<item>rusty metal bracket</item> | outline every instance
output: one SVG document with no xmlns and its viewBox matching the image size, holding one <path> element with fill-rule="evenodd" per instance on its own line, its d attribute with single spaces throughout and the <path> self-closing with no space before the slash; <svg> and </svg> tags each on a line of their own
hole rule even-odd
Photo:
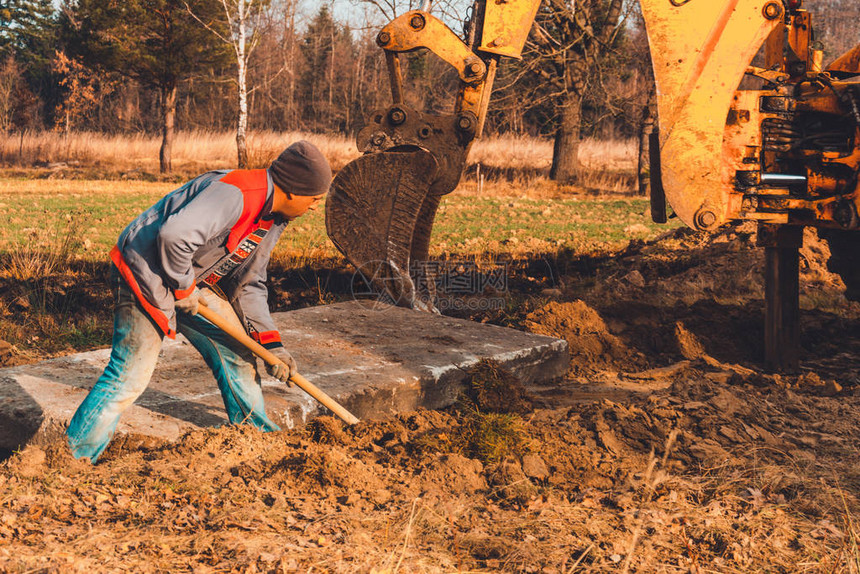
<svg viewBox="0 0 860 574">
<path fill-rule="evenodd" d="M 789 79 L 789 75 L 780 70 L 767 69 L 753 66 L 749 66 L 745 73 L 752 76 L 762 79 L 777 86 L 783 86 Z"/>
<path fill-rule="evenodd" d="M 478 120 L 473 114 L 447 115 L 435 115 L 422 113 L 402 104 L 375 111 L 371 116 L 368 125 L 360 131 L 356 139 L 358 150 L 367 153 L 375 153 L 399 148 L 414 147 L 429 151 L 437 160 L 438 168 L 432 180 L 427 180 L 432 195 L 443 195 L 453 191 L 460 179 L 470 143 L 473 139 Z"/>
<path fill-rule="evenodd" d="M 838 58 L 828 66 L 827 71 L 830 72 L 848 76 L 855 75 L 860 75 L 860 44 Z"/>
<path fill-rule="evenodd" d="M 414 10 L 399 17 L 387 24 L 377 35 L 377 44 L 388 52 L 409 52 L 423 48 L 430 50 L 457 70 L 461 81 L 467 84 L 479 83 L 484 79 L 487 70 L 486 65 L 455 33 L 437 18 L 426 12 Z"/>
</svg>

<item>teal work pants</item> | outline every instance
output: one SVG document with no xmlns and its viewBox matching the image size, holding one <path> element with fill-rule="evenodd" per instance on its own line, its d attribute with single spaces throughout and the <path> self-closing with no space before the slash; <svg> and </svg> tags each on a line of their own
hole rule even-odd
<svg viewBox="0 0 860 574">
<path fill-rule="evenodd" d="M 111 355 L 107 367 L 71 419 L 67 432 L 68 441 L 74 456 L 95 462 L 107 446 L 114 434 L 121 415 L 145 390 L 152 376 L 162 344 L 163 334 L 141 307 L 127 284 L 114 269 L 111 279 L 116 301 Z M 266 432 L 281 429 L 266 416 L 260 380 L 253 354 L 236 343 L 217 327 L 199 315 L 179 313 L 177 317 L 177 331 L 183 334 L 201 354 L 215 376 L 230 423 L 251 424 Z M 203 297 L 211 309 L 239 326 L 239 320 L 229 303 L 218 297 L 208 289 L 202 289 Z"/>
</svg>

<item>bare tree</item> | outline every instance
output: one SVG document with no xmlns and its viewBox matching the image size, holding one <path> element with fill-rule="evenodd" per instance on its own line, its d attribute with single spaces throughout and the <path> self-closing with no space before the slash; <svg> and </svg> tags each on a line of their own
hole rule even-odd
<svg viewBox="0 0 860 574">
<path fill-rule="evenodd" d="M 260 39 L 258 31 L 265 7 L 262 0 L 220 0 L 223 7 L 227 30 L 222 29 L 216 22 L 206 22 L 196 15 L 187 2 L 185 4 L 187 10 L 197 21 L 232 49 L 236 57 L 237 69 L 236 81 L 237 87 L 238 105 L 236 138 L 237 146 L 238 167 L 243 170 L 248 164 L 248 157 L 246 140 L 248 123 L 248 91 L 247 73 L 249 60 Z"/>
<path fill-rule="evenodd" d="M 7 133 L 11 131 L 14 124 L 13 119 L 13 115 L 16 103 L 15 97 L 18 86 L 22 83 L 21 74 L 21 68 L 11 55 L 5 58 L 0 66 L 0 132 Z"/>
<path fill-rule="evenodd" d="M 588 88 L 589 70 L 596 65 L 604 52 L 610 50 L 621 28 L 624 0 L 545 0 L 530 38 L 540 53 L 535 70 L 541 78 L 552 86 L 558 107 L 558 116 L 550 178 L 562 182 L 574 181 L 579 170 L 578 155 L 581 131 L 582 105 Z"/>
</svg>

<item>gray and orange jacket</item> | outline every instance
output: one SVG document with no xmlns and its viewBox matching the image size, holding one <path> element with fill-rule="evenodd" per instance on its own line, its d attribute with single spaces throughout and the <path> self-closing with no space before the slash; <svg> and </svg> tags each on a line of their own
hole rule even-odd
<svg viewBox="0 0 860 574">
<path fill-rule="evenodd" d="M 273 184 L 267 170 L 208 171 L 166 196 L 139 216 L 125 228 L 111 254 L 112 260 L 142 306 L 167 337 L 175 338 L 175 301 L 189 296 L 196 286 L 210 286 L 227 297 L 249 334 L 267 348 L 282 347 L 279 333 L 270 315 L 267 298 L 266 271 L 271 252 L 287 224 L 278 217 L 272 218 L 270 214 L 273 197 Z"/>
</svg>

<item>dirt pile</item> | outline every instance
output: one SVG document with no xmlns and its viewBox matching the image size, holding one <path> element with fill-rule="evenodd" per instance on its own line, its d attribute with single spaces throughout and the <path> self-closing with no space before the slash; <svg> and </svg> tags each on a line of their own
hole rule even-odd
<svg viewBox="0 0 860 574">
<path fill-rule="evenodd" d="M 593 372 L 596 369 L 612 366 L 624 368 L 630 365 L 634 358 L 632 353 L 623 342 L 611 333 L 599 313 L 581 300 L 569 302 L 551 302 L 531 313 L 525 318 L 524 327 L 533 333 L 565 339 L 569 344 L 571 359 L 571 372 L 575 375 Z"/>
<path fill-rule="evenodd" d="M 755 225 L 746 224 L 726 228 L 715 234 L 698 233 L 685 229 L 677 229 L 650 243 L 634 242 L 615 258 L 601 262 L 591 278 L 565 274 L 560 280 L 566 287 L 559 301 L 527 318 L 526 326 L 566 338 L 583 349 L 606 349 L 593 362 L 587 359 L 595 353 L 585 351 L 584 365 L 573 365 L 585 373 L 608 366 L 630 371 L 663 366 L 694 355 L 706 354 L 721 362 L 754 365 L 760 363 L 763 352 L 764 290 L 763 267 L 764 251 L 756 246 Z M 806 230 L 801 256 L 802 359 L 819 361 L 819 355 L 845 353 L 845 344 L 855 344 L 838 333 L 854 330 L 853 324 L 860 318 L 860 304 L 845 300 L 845 286 L 840 277 L 828 269 L 829 247 L 813 230 Z M 576 324 L 594 325 L 591 336 L 584 336 Z M 593 314 L 598 314 L 600 323 L 594 321 Z M 536 318 L 543 325 L 533 327 Z M 581 310 L 585 307 L 592 309 L 588 314 Z M 582 318 L 567 318 L 578 313 Z"/>
<path fill-rule="evenodd" d="M 809 571 L 829 571 L 852 558 L 850 518 L 859 510 L 860 472 L 856 466 L 856 430 L 860 424 L 860 400 L 856 394 L 839 398 L 815 396 L 772 384 L 728 386 L 710 382 L 696 369 L 669 391 L 623 403 L 604 401 L 573 409 L 533 411 L 524 419 L 512 414 L 522 438 L 520 450 L 497 460 L 461 449 L 457 437 L 470 432 L 470 413 L 419 412 L 343 429 L 335 419 L 323 419 L 305 430 L 263 434 L 240 426 L 190 433 L 175 444 L 126 445 L 112 448 L 96 467 L 70 460 L 57 436 L 27 447 L 0 467 L 0 569 L 73 571 L 129 569 L 140 572 L 190 570 L 195 572 L 394 571 L 428 572 L 473 569 L 560 573 L 575 563 L 581 571 L 598 572 L 630 562 L 630 571 L 652 571 L 658 563 L 686 570 L 712 563 L 740 571 L 792 572 L 799 561 L 813 561 Z"/>
<path fill-rule="evenodd" d="M 752 222 L 725 227 L 714 233 L 699 233 L 685 228 L 673 230 L 652 242 L 632 241 L 626 251 L 600 268 L 595 284 L 584 299 L 599 310 L 602 305 L 594 305 L 596 301 L 634 300 L 647 304 L 657 303 L 663 306 L 693 305 L 702 300 L 712 300 L 725 305 L 762 298 L 764 286 L 764 249 L 756 246 L 756 226 Z M 801 253 L 801 306 L 807 308 L 845 305 L 845 285 L 839 276 L 827 267 L 831 254 L 827 241 L 820 239 L 817 230 L 806 228 Z M 565 281 L 572 286 L 576 281 Z"/>
</svg>

